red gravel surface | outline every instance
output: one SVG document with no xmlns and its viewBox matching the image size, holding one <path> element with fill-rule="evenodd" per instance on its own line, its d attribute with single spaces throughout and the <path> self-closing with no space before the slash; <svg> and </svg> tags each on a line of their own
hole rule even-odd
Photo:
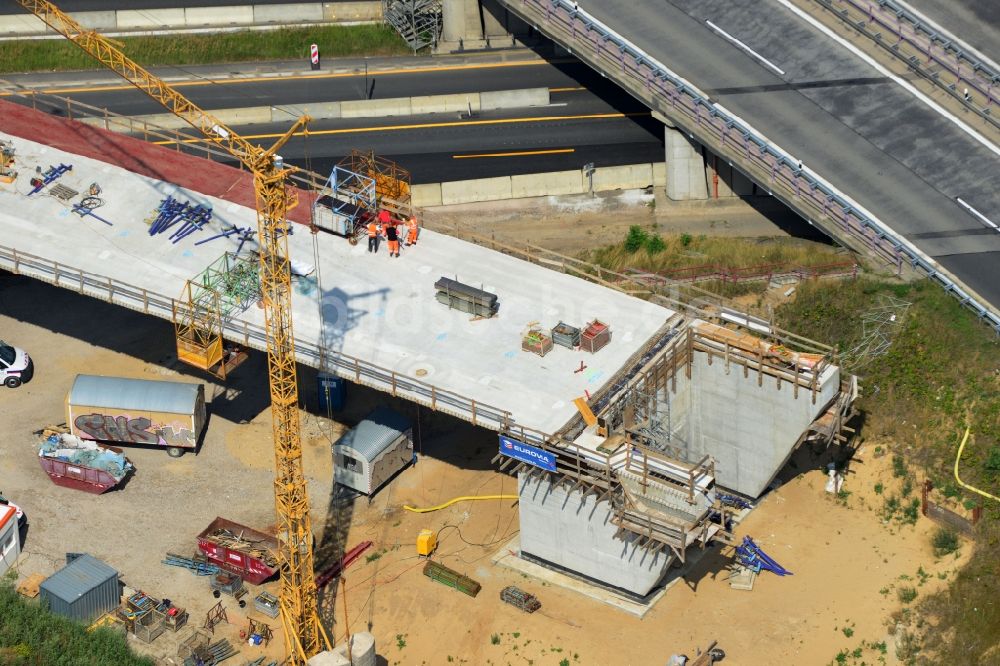
<svg viewBox="0 0 1000 666">
<path fill-rule="evenodd" d="M 254 209 L 255 199 L 251 174 L 236 168 L 191 155 L 169 148 L 6 101 L 0 99 L 0 132 L 47 145 L 62 151 L 84 156 L 126 169 L 137 174 L 168 182 L 186 189 L 236 203 Z M 312 194 L 298 189 L 299 205 L 288 213 L 288 220 L 304 224 L 309 224 Z"/>
</svg>

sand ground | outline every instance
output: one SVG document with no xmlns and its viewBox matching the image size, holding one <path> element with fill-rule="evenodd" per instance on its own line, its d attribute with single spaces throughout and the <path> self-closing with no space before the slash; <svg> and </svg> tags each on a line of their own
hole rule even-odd
<svg viewBox="0 0 1000 666">
<path fill-rule="evenodd" d="M 889 455 L 876 457 L 870 441 L 856 454 L 842 499 L 824 493 L 824 467 L 832 452 L 799 451 L 781 475 L 782 484 L 765 496 L 736 532 L 749 535 L 794 575 L 783 578 L 763 573 L 752 592 L 731 590 L 726 579 L 731 550 L 712 547 L 641 620 L 572 592 L 491 564 L 491 556 L 518 531 L 516 503 L 510 500 L 467 502 L 425 515 L 404 511 L 402 505 L 430 506 L 457 496 L 515 493 L 517 480 L 492 468 L 496 435 L 358 387 L 351 387 L 345 411 L 332 420 L 316 413 L 315 374 L 302 370 L 304 457 L 317 539 L 317 568 L 323 568 L 346 548 L 368 539 L 374 545 L 346 571 L 340 593 L 333 583 L 321 598 L 321 613 L 339 641 L 350 631 L 372 630 L 384 664 L 663 664 L 673 652 L 689 653 L 715 639 L 728 654 L 725 664 L 828 664 L 842 650 L 861 649 L 867 663 L 895 663 L 890 617 L 902 609 L 897 590 L 912 585 L 921 596 L 945 584 L 966 556 L 935 559 L 929 543 L 933 526 L 921 517 L 914 526 L 883 523 L 876 482 L 895 489 Z M 225 387 L 176 364 L 170 324 L 23 278 L 0 273 L 0 336 L 28 350 L 38 365 L 34 381 L 16 390 L 0 390 L 0 489 L 28 513 L 30 524 L 19 574 L 51 573 L 61 566 L 66 552 L 90 552 L 118 569 L 128 585 L 188 607 L 195 627 L 214 603 L 204 579 L 159 563 L 166 552 L 193 553 L 196 534 L 218 514 L 260 529 L 273 526 L 272 459 L 264 358 L 256 353 Z M 74 375 L 80 372 L 206 382 L 212 415 L 201 451 L 174 461 L 158 450 L 128 449 L 138 471 L 124 488 L 98 497 L 52 485 L 36 461 L 34 429 L 63 420 L 63 400 Z M 332 499 L 330 442 L 378 403 L 393 403 L 416 422 L 419 463 L 403 472 L 371 501 Z M 435 559 L 480 581 L 483 591 L 473 599 L 423 577 L 413 541 L 420 528 L 437 529 L 442 537 Z M 511 213 L 508 226 L 530 225 L 539 243 L 565 236 L 564 225 L 586 218 L 600 237 L 619 235 L 602 227 L 605 208 L 588 213 L 548 214 L 529 222 Z M 543 609 L 530 616 L 498 601 L 501 588 L 514 583 L 539 597 Z M 732 207 L 724 218 L 716 210 L 684 223 L 711 229 L 712 219 L 746 218 L 746 228 L 765 228 L 758 214 Z M 612 202 L 616 225 L 627 225 L 663 212 L 619 200 Z M 172 656 L 188 629 L 136 648 L 159 657 Z M 217 629 L 217 636 L 236 640 L 247 614 L 226 602 L 231 625 Z M 242 664 L 264 652 L 245 645 L 233 664 Z M 283 643 L 278 635 L 266 653 L 279 656 Z M 888 641 L 885 655 L 867 644 Z M 483 215 L 500 229 L 504 220 Z M 879 442 L 882 451 L 892 451 L 892 442 Z"/>
</svg>

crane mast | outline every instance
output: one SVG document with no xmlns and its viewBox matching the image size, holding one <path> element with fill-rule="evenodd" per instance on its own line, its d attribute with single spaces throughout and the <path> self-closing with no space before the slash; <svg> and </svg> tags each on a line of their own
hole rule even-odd
<svg viewBox="0 0 1000 666">
<path fill-rule="evenodd" d="M 306 482 L 303 473 L 296 368 L 292 322 L 291 279 L 287 240 L 288 224 L 286 217 L 291 198 L 286 182 L 287 171 L 275 164 L 275 152 L 311 119 L 303 115 L 270 149 L 264 149 L 244 139 L 217 119 L 188 100 L 163 81 L 126 56 L 114 43 L 96 32 L 86 29 L 52 3 L 42 0 L 17 0 L 19 4 L 110 69 L 184 120 L 236 158 L 253 173 L 258 223 L 258 239 L 260 247 L 260 278 L 266 331 L 275 459 L 274 495 L 279 525 L 280 606 L 287 654 L 292 664 L 304 664 L 306 659 L 331 646 L 317 613 L 317 591 L 314 575 L 311 526 Z"/>
</svg>

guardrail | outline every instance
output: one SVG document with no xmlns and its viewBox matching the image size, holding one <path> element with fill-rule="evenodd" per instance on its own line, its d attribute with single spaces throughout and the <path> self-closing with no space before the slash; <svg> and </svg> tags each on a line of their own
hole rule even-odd
<svg viewBox="0 0 1000 666">
<path fill-rule="evenodd" d="M 714 264 L 691 266 L 651 272 L 638 269 L 626 269 L 629 274 L 644 281 L 668 281 L 691 282 L 717 281 L 726 284 L 735 284 L 747 281 L 769 281 L 775 278 L 791 277 L 801 280 L 831 278 L 857 277 L 859 267 L 854 261 L 825 264 L 807 267 L 789 267 L 778 264 L 769 264 L 735 268 Z"/>
<path fill-rule="evenodd" d="M 904 264 L 927 275 L 1000 334 L 1000 316 L 945 274 L 934 261 L 926 257 L 914 246 L 860 209 L 858 205 L 745 123 L 711 100 L 691 83 L 683 79 L 569 0 L 500 0 L 505 7 L 570 50 L 581 59 L 608 76 L 663 113 L 702 143 L 737 163 L 743 171 L 812 223 L 815 219 L 831 236 L 837 236 L 859 251 L 866 251 L 902 271 Z"/>
<path fill-rule="evenodd" d="M 508 430 L 515 424 L 510 412 L 409 377 L 352 356 L 327 349 L 321 349 L 319 345 L 296 340 L 295 349 L 297 360 L 301 363 L 336 373 L 348 380 L 397 395 L 429 407 L 495 430 Z M 75 290 L 79 293 L 171 321 L 175 299 L 105 276 L 0 245 L 0 268 L 47 282 L 56 286 Z M 266 331 L 262 326 L 231 318 L 223 323 L 223 335 L 226 339 L 260 351 L 266 351 Z"/>
<path fill-rule="evenodd" d="M 999 130 L 1000 119 L 993 117 L 991 110 L 997 100 L 997 90 L 1000 85 L 1000 72 L 962 49 L 951 35 L 940 32 L 892 0 L 813 0 L 883 48 L 942 89 Z M 936 71 L 924 66 L 922 61 L 942 68 Z M 910 53 L 902 52 L 907 45 Z"/>
</svg>

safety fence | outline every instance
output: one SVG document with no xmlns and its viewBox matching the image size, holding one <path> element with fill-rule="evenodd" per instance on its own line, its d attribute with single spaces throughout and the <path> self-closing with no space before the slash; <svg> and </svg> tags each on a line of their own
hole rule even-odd
<svg viewBox="0 0 1000 666">
<path fill-rule="evenodd" d="M 692 266 L 651 272 L 634 269 L 626 269 L 629 274 L 647 282 L 661 281 L 694 282 L 716 281 L 726 284 L 735 284 L 748 281 L 767 281 L 786 278 L 801 280 L 829 278 L 857 278 L 859 266 L 854 262 L 849 261 L 825 264 L 807 267 L 789 267 L 779 264 L 771 264 L 734 268 L 716 264 Z"/>
<path fill-rule="evenodd" d="M 1000 316 L 958 284 L 907 240 L 898 236 L 816 175 L 799 161 L 763 137 L 741 120 L 713 102 L 699 90 L 569 0 L 501 0 L 502 4 L 529 24 L 536 27 L 596 69 L 608 76 L 659 111 L 715 152 L 731 160 L 746 174 L 807 219 L 854 248 L 883 260 L 901 272 L 905 264 L 928 276 L 1000 334 Z"/>
<path fill-rule="evenodd" d="M 1000 120 L 991 114 L 1000 88 L 1000 72 L 962 48 L 951 35 L 941 32 L 892 0 L 812 0 L 834 14 L 853 28 L 870 39 L 965 105 L 996 128 L 1000 129 Z"/>
</svg>

